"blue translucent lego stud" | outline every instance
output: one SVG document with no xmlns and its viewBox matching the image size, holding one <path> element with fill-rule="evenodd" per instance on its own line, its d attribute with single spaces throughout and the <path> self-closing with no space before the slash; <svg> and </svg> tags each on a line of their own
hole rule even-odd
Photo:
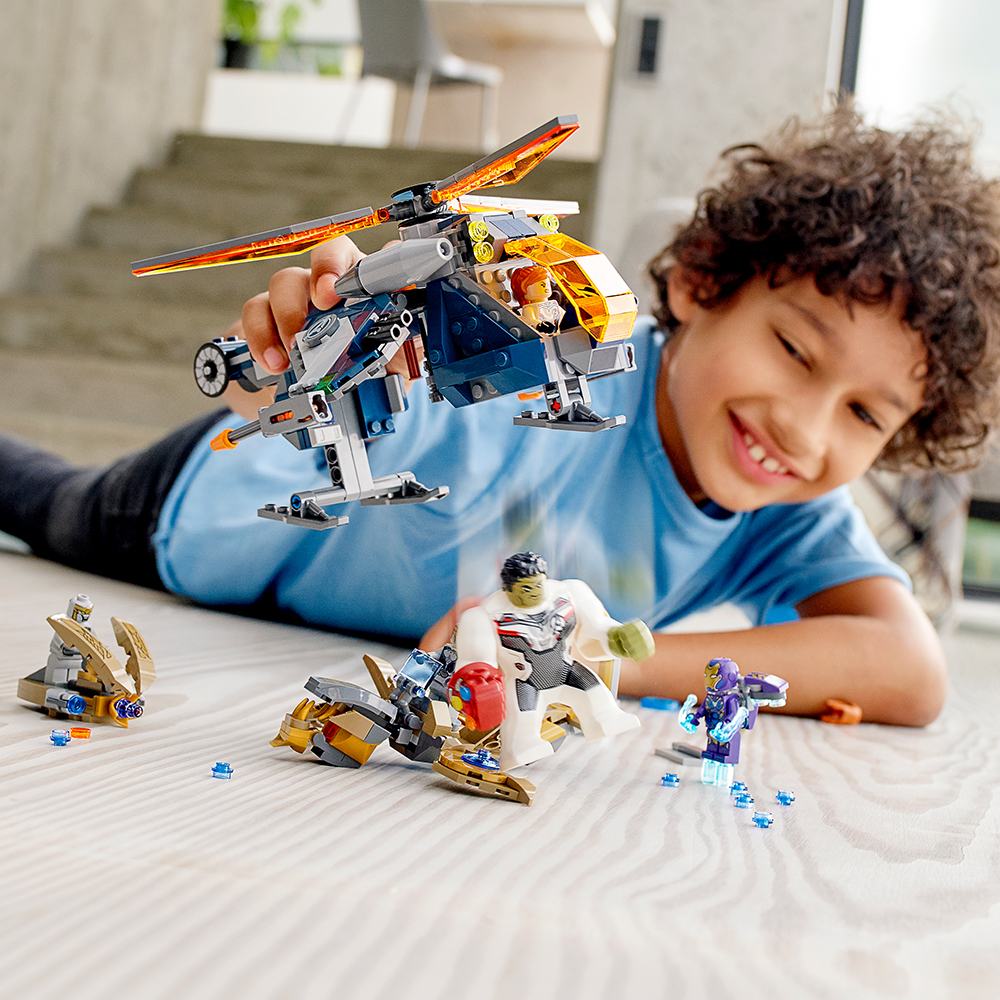
<svg viewBox="0 0 1000 1000">
<path fill-rule="evenodd" d="M 217 762 L 212 769 L 212 775 L 214 778 L 225 779 L 230 779 L 232 775 L 232 767 L 227 762 Z"/>
<path fill-rule="evenodd" d="M 120 698 L 113 703 L 113 708 L 119 718 L 130 719 L 137 719 L 141 717 L 143 713 L 143 706 L 138 702 L 133 702 L 126 698 Z"/>
<path fill-rule="evenodd" d="M 51 742 L 56 746 L 66 746 L 70 741 L 71 735 L 69 730 L 52 730 L 50 737 Z"/>
<path fill-rule="evenodd" d="M 735 795 L 734 804 L 740 808 L 749 808 L 754 802 L 753 797 L 747 792 L 742 792 Z"/>
<path fill-rule="evenodd" d="M 793 792 L 779 790 L 776 795 L 776 801 L 782 805 L 791 805 L 795 800 L 795 796 Z"/>
<path fill-rule="evenodd" d="M 640 707 L 663 711 L 678 711 L 680 707 L 680 702 L 674 699 L 668 698 L 644 697 L 640 699 Z"/>
<path fill-rule="evenodd" d="M 84 698 L 78 694 L 72 694 L 66 699 L 63 710 L 70 715 L 81 715 L 86 709 L 86 702 Z"/>
<path fill-rule="evenodd" d="M 748 788 L 746 784 L 740 781 L 734 781 L 730 787 L 730 794 L 734 796 L 748 792 Z"/>
<path fill-rule="evenodd" d="M 761 828 L 767 828 L 772 824 L 773 820 L 772 814 L 768 812 L 756 811 L 753 815 L 752 819 L 755 825 Z"/>
<path fill-rule="evenodd" d="M 472 753 L 466 753 L 461 755 L 461 760 L 470 766 L 486 771 L 496 772 L 500 771 L 500 766 L 498 761 L 490 754 L 488 750 L 482 748 Z"/>
<path fill-rule="evenodd" d="M 662 786 L 675 787 L 679 786 L 680 782 L 679 776 L 675 773 L 669 772 L 662 776 L 661 782 Z"/>
</svg>

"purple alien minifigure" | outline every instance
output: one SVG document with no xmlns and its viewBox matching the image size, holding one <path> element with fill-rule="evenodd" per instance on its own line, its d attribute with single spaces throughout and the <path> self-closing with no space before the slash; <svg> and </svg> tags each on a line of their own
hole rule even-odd
<svg viewBox="0 0 1000 1000">
<path fill-rule="evenodd" d="M 726 656 L 711 659 L 705 669 L 706 695 L 701 705 L 696 707 L 696 695 L 690 693 L 681 708 L 678 721 L 685 730 L 693 733 L 704 718 L 708 738 L 706 749 L 702 752 L 702 783 L 727 786 L 731 784 L 734 765 L 739 761 L 740 730 L 752 728 L 756 720 L 759 705 L 766 704 L 775 707 L 785 704 L 786 680 L 771 674 L 750 673 L 744 678 L 735 662 Z"/>
</svg>

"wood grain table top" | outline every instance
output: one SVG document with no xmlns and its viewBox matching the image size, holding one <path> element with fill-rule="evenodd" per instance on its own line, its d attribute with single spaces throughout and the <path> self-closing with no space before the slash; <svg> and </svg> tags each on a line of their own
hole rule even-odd
<svg viewBox="0 0 1000 1000">
<path fill-rule="evenodd" d="M 653 755 L 653 747 L 684 738 L 675 715 L 622 703 L 642 719 L 641 729 L 593 744 L 571 734 L 558 754 L 526 769 L 538 790 L 531 806 L 480 797 L 381 746 L 361 770 L 334 769 L 268 744 L 312 673 L 369 685 L 360 657 L 367 651 L 401 664 L 406 651 L 375 643 L 200 609 L 175 598 L 65 569 L 28 556 L 0 553 L 0 996 L 14 998 L 365 998 L 613 998 L 996 997 L 1000 989 L 1000 637 L 964 630 L 947 640 L 953 686 L 943 715 L 926 729 L 830 725 L 763 713 L 745 740 L 737 775 L 775 822 L 763 830 L 720 789 L 700 785 L 697 767 L 683 770 L 678 788 L 662 787 L 660 775 L 680 769 Z M 43 665 L 51 633 L 45 619 L 81 591 L 94 599 L 93 631 L 115 649 L 108 616 L 132 620 L 145 635 L 159 671 L 143 716 L 128 731 L 94 723 L 91 739 L 56 748 L 48 735 L 61 724 L 15 698 L 16 680 Z M 229 782 L 211 778 L 217 760 L 234 768 Z M 773 801 L 779 788 L 796 793 L 791 807 Z"/>
</svg>

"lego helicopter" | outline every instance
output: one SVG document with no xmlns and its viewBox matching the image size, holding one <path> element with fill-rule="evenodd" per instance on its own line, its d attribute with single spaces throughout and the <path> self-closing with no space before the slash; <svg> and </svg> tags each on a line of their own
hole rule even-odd
<svg viewBox="0 0 1000 1000">
<path fill-rule="evenodd" d="M 592 432 L 623 424 L 624 416 L 603 417 L 592 410 L 588 379 L 636 369 L 629 338 L 637 315 L 636 297 L 603 254 L 559 232 L 559 217 L 579 212 L 576 202 L 502 199 L 469 194 L 480 189 L 515 183 L 578 128 L 576 116 L 561 116 L 446 179 L 397 190 L 388 207 L 361 210 L 133 263 L 135 276 L 298 254 L 347 233 L 389 222 L 397 223 L 400 241 L 364 258 L 335 283 L 343 302 L 328 311 L 312 310 L 290 350 L 289 368 L 275 376 L 254 363 L 245 340 L 224 337 L 203 345 L 195 355 L 195 379 L 202 392 L 214 398 L 233 380 L 252 392 L 276 384 L 275 402 L 260 408 L 256 421 L 219 435 L 211 445 L 217 450 L 232 448 L 250 435 L 283 436 L 299 449 L 323 447 L 331 480 L 330 487 L 294 493 L 287 506 L 265 505 L 258 515 L 319 530 L 349 521 L 323 509 L 358 499 L 362 505 L 426 502 L 447 495 L 448 486 L 424 487 L 410 471 L 374 478 L 367 459 L 367 442 L 394 431 L 394 416 L 407 408 L 403 379 L 385 368 L 401 349 L 411 378 L 426 376 L 431 399 L 459 407 L 514 393 L 545 400 L 544 411 L 525 410 L 513 420 L 517 425 Z M 423 345 L 423 372 L 419 362 L 418 341 Z"/>
</svg>

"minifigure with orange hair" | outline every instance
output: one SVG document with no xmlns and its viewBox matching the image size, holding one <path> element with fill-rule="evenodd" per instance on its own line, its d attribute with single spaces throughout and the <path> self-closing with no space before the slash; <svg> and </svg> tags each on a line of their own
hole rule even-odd
<svg viewBox="0 0 1000 1000">
<path fill-rule="evenodd" d="M 557 330 L 566 311 L 553 298 L 552 281 L 548 269 L 540 265 L 530 265 L 513 271 L 510 277 L 511 291 L 519 305 L 521 318 L 541 333 L 551 333 Z"/>
</svg>

